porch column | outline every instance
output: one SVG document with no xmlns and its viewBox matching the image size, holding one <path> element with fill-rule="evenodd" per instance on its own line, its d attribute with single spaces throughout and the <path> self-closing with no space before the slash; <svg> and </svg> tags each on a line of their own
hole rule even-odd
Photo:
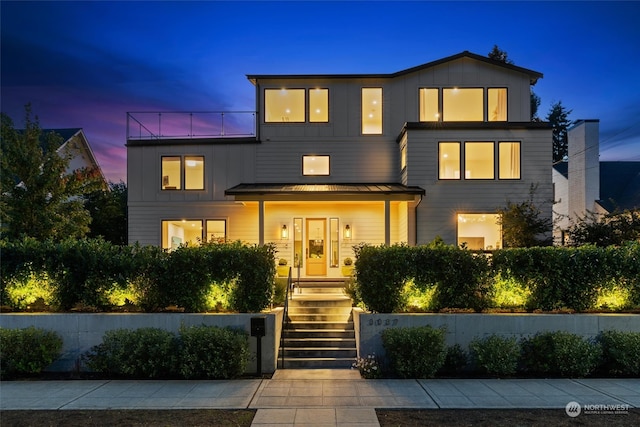
<svg viewBox="0 0 640 427">
<path fill-rule="evenodd" d="M 384 218 L 385 224 L 384 228 L 385 230 L 385 244 L 386 246 L 390 246 L 391 237 L 390 224 L 390 201 L 385 199 L 384 204 L 384 212 L 385 220 Z"/>
<path fill-rule="evenodd" d="M 265 215 L 264 210 L 264 202 L 265 201 L 261 200 L 257 203 L 259 203 L 259 216 L 258 220 L 259 220 L 258 229 L 259 237 L 258 235 L 259 241 L 259 246 L 263 246 L 264 244 L 264 219 Z"/>
</svg>

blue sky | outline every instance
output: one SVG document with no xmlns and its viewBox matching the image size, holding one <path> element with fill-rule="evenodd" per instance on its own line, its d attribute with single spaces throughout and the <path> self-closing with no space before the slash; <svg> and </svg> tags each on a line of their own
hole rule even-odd
<svg viewBox="0 0 640 427">
<path fill-rule="evenodd" d="M 78 2 L 1 1 L 1 110 L 12 117 L 17 127 L 23 124 L 24 106 L 29 101 L 43 128 L 82 127 L 108 179 L 126 182 L 126 111 L 182 111 L 255 110 L 255 87 L 246 78 L 247 74 L 385 73 L 394 72 L 468 50 L 485 56 L 496 43 L 516 64 L 545 74 L 533 89 L 542 99 L 538 115 L 545 118 L 553 102 L 560 101 L 571 111 L 570 119 L 600 119 L 601 160 L 640 160 L 640 2 L 436 2 L 420 1 L 398 2 L 293 2 L 230 2 L 208 1 L 178 2 Z"/>
</svg>

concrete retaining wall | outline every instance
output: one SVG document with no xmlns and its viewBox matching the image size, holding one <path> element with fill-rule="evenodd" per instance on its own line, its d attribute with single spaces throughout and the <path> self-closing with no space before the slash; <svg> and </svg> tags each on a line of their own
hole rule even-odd
<svg viewBox="0 0 640 427">
<path fill-rule="evenodd" d="M 243 329 L 250 334 L 251 317 L 265 316 L 266 336 L 261 339 L 262 373 L 273 373 L 276 369 L 277 354 L 282 326 L 283 310 L 280 308 L 268 313 L 236 314 L 162 313 L 144 314 L 140 313 L 132 314 L 109 313 L 105 314 L 82 313 L 74 314 L 63 313 L 34 314 L 22 313 L 0 314 L 0 328 L 20 329 L 32 326 L 57 332 L 63 339 L 62 357 L 52 364 L 47 371 L 64 372 L 80 369 L 79 358 L 93 346 L 101 343 L 106 331 L 116 329 L 135 329 L 147 327 L 158 328 L 177 333 L 181 325 L 188 326 L 210 325 Z M 257 359 L 256 354 L 257 338 L 249 336 L 251 358 L 244 372 L 252 374 L 257 373 Z"/>
<path fill-rule="evenodd" d="M 413 327 L 429 325 L 436 328 L 446 327 L 446 342 L 448 346 L 458 344 L 466 350 L 471 340 L 493 334 L 519 338 L 528 337 L 540 332 L 561 330 L 590 338 L 605 330 L 612 330 L 640 332 L 640 315 L 614 314 L 442 314 L 372 314 L 354 310 L 354 319 L 358 318 L 359 331 L 358 335 L 359 339 L 358 356 L 363 357 L 374 353 L 380 356 L 385 354 L 381 339 L 381 332 L 388 328 Z"/>
</svg>

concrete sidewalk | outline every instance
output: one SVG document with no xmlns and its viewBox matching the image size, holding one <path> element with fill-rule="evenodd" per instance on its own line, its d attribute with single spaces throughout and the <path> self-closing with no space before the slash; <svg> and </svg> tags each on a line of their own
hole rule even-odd
<svg viewBox="0 0 640 427">
<path fill-rule="evenodd" d="M 271 379 L 254 379 L 199 381 L 92 381 L 0 381 L 0 409 L 6 410 L 177 409 L 258 409 L 253 426 L 322 424 L 332 426 L 378 426 L 374 408 L 484 409 L 551 408 L 564 409 L 570 401 L 584 405 L 621 405 L 636 408 L 640 407 L 640 379 L 487 379 L 363 380 L 356 370 L 278 370 Z"/>
</svg>

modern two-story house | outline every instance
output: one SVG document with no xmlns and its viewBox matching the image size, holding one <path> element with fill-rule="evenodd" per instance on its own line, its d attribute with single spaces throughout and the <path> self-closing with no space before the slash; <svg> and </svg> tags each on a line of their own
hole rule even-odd
<svg viewBox="0 0 640 427">
<path fill-rule="evenodd" d="M 497 209 L 510 201 L 527 200 L 531 184 L 537 185 L 536 202 L 550 219 L 552 190 L 550 159 L 552 147 L 551 128 L 547 123 L 531 121 L 530 89 L 543 74 L 465 51 L 459 54 L 390 74 L 248 75 L 248 81 L 256 87 L 256 109 L 247 115 L 252 129 L 239 136 L 236 117 L 230 113 L 172 115 L 159 112 L 145 119 L 138 113 L 129 113 L 127 136 L 129 212 L 129 241 L 171 248 L 202 239 L 240 240 L 257 244 L 275 243 L 279 255 L 309 277 L 338 277 L 344 258 L 353 256 L 353 246 L 362 242 L 375 245 L 405 242 L 411 245 L 428 243 L 438 236 L 450 244 L 466 244 L 468 248 L 489 250 L 502 247 L 501 229 L 497 222 Z"/>
</svg>

